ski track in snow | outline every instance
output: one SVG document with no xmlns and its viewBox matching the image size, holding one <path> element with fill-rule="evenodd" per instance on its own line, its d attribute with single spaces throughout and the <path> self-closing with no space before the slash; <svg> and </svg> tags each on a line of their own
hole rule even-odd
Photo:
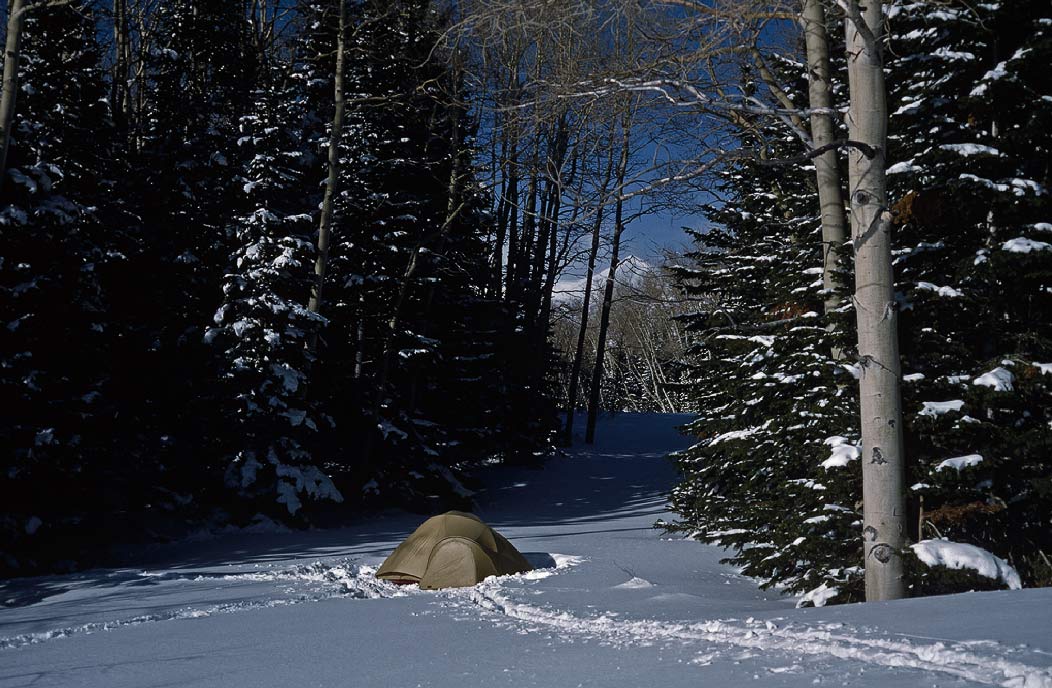
<svg viewBox="0 0 1052 688">
<path fill-rule="evenodd" d="M 248 600 L 209 605 L 201 607 L 186 607 L 120 619 L 102 621 L 0 638 L 0 651 L 14 649 L 30 645 L 77 635 L 108 631 L 155 622 L 201 618 L 217 615 L 321 601 L 338 598 L 376 599 L 405 596 L 407 592 L 396 586 L 374 578 L 375 568 L 354 564 L 346 560 L 330 562 L 319 561 L 274 571 L 255 571 L 213 576 L 196 575 L 191 572 L 142 572 L 140 576 L 170 581 L 213 582 L 217 581 L 275 583 L 281 582 L 319 584 L 321 589 L 284 598 L 277 598 L 254 601 Z"/>
<path fill-rule="evenodd" d="M 727 650 L 751 649 L 779 653 L 795 661 L 802 656 L 823 657 L 885 667 L 911 669 L 948 676 L 980 684 L 1019 688 L 1052 688 L 1052 671 L 1013 660 L 1010 655 L 1023 652 L 992 641 L 915 643 L 908 640 L 873 637 L 840 623 L 824 623 L 811 626 L 779 620 L 713 620 L 695 623 L 617 619 L 612 612 L 585 617 L 568 612 L 523 603 L 512 598 L 511 593 L 584 562 L 578 557 L 553 554 L 557 566 L 516 575 L 491 578 L 474 587 L 437 592 L 420 591 L 416 586 L 398 586 L 375 579 L 373 567 L 356 564 L 350 560 L 320 561 L 279 570 L 240 572 L 217 576 L 202 576 L 187 572 L 144 572 L 139 575 L 188 582 L 285 583 L 315 586 L 307 592 L 297 592 L 292 597 L 230 602 L 200 607 L 187 607 L 161 612 L 0 638 L 0 651 L 72 636 L 107 631 L 149 623 L 202 617 L 342 598 L 373 599 L 428 595 L 466 609 L 474 609 L 495 624 L 516 627 L 522 633 L 547 632 L 566 639 L 587 639 L 617 647 L 646 647 L 658 645 L 698 646 L 699 654 L 693 663 L 704 666 L 718 659 L 732 659 Z"/>
<path fill-rule="evenodd" d="M 488 580 L 475 587 L 449 593 L 464 598 L 484 610 L 525 624 L 527 632 L 544 629 L 567 636 L 590 638 L 616 646 L 635 645 L 714 643 L 721 646 L 781 652 L 794 659 L 801 655 L 822 656 L 881 666 L 913 669 L 947 675 L 981 684 L 1018 688 L 1052 688 L 1052 671 L 1010 660 L 1007 656 L 1014 650 L 992 641 L 937 642 L 930 644 L 916 644 L 909 641 L 860 636 L 841 623 L 828 623 L 812 626 L 790 623 L 780 626 L 775 621 L 737 620 L 715 620 L 689 624 L 647 620 L 620 620 L 606 614 L 583 618 L 566 611 L 552 610 L 515 601 L 506 594 L 499 580 Z M 708 652 L 700 658 L 705 665 L 719 657 L 719 653 Z M 989 651 L 981 654 L 974 651 L 978 645 Z"/>
</svg>

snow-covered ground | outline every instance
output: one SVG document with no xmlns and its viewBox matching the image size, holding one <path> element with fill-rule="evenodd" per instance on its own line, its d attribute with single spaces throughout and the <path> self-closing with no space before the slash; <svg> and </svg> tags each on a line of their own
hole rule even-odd
<svg viewBox="0 0 1052 688">
<path fill-rule="evenodd" d="M 108 688 L 162 686 L 282 687 L 413 686 L 779 686 L 843 685 L 1052 687 L 1052 590 L 1023 590 L 816 609 L 794 609 L 794 600 L 764 591 L 720 562 L 720 549 L 663 535 L 649 527 L 663 512 L 663 494 L 674 477 L 665 452 L 685 445 L 673 428 L 683 417 L 626 415 L 602 423 L 600 444 L 554 460 L 544 471 L 493 469 L 477 513 L 507 536 L 540 568 L 528 574 L 488 580 L 473 588 L 431 593 L 379 583 L 370 573 L 424 517 L 391 513 L 346 529 L 297 533 L 243 534 L 161 548 L 132 567 L 0 583 L 0 686 L 67 686 Z"/>
</svg>

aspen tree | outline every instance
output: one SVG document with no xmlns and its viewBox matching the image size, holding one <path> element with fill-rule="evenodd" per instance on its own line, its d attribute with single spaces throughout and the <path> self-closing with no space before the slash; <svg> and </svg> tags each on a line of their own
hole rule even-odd
<svg viewBox="0 0 1052 688">
<path fill-rule="evenodd" d="M 21 35 L 26 8 L 24 0 L 12 0 L 9 7 L 5 48 L 2 93 L 0 100 L 0 189 L 6 176 L 6 162 L 10 139 L 10 132 L 16 105 L 18 86 L 18 69 Z"/>
<path fill-rule="evenodd" d="M 319 223 L 318 254 L 315 265 L 315 282 L 311 291 L 308 308 L 311 312 L 319 313 L 322 302 L 322 293 L 328 265 L 334 198 L 339 176 L 339 150 L 345 111 L 344 82 L 345 48 L 347 30 L 346 1 L 340 0 L 337 39 L 337 49 L 334 79 L 334 114 L 331 127 L 328 149 L 328 175 L 323 198 Z M 312 341 L 311 348 L 316 348 L 316 336 Z"/>
<path fill-rule="evenodd" d="M 851 203 L 852 244 L 855 252 L 855 305 L 858 334 L 863 486 L 863 531 L 866 601 L 899 599 L 905 595 L 902 552 L 906 537 L 905 490 L 897 303 L 894 296 L 894 281 L 891 251 L 891 213 L 887 204 L 886 181 L 887 111 L 883 70 L 882 41 L 883 14 L 881 2 L 872 2 L 861 8 L 856 0 L 847 0 L 842 6 L 848 16 L 845 23 L 850 103 L 848 114 L 849 139 L 864 145 L 849 149 L 849 196 Z"/>
<path fill-rule="evenodd" d="M 826 31 L 826 14 L 821 0 L 804 0 L 801 21 L 805 38 L 809 88 L 810 124 L 813 148 L 820 149 L 834 143 L 835 135 L 831 113 L 833 106 L 831 90 L 828 37 Z M 833 291 L 843 287 L 843 280 L 836 274 L 838 251 L 845 242 L 847 232 L 840 170 L 835 149 L 828 149 L 814 160 L 822 223 L 823 265 L 823 287 L 826 292 L 825 311 L 828 315 L 839 303 Z"/>
</svg>

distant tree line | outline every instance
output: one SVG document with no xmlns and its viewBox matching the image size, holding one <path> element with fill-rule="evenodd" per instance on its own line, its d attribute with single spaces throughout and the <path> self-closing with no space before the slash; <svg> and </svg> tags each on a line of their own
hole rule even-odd
<svg viewBox="0 0 1052 688">
<path fill-rule="evenodd" d="M 680 258 L 669 254 L 655 264 L 631 256 L 619 266 L 607 336 L 609 350 L 600 380 L 600 409 L 609 412 L 641 412 L 684 413 L 696 410 L 687 380 L 690 367 L 686 362 L 686 352 L 690 337 L 680 319 L 693 312 L 694 302 L 679 293 L 674 269 Z M 583 280 L 568 280 L 558 285 L 552 323 L 554 344 L 561 355 L 554 371 L 562 404 L 569 406 L 573 356 L 582 321 Z M 583 370 L 593 370 L 602 294 L 597 293 L 589 300 L 590 310 L 585 336 Z M 590 379 L 581 381 L 580 395 L 586 399 L 589 395 Z"/>
</svg>

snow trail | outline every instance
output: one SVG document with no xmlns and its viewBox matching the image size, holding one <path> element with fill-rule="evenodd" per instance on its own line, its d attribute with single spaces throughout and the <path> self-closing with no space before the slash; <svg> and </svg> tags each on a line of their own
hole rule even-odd
<svg viewBox="0 0 1052 688">
<path fill-rule="evenodd" d="M 1052 688 L 1052 623 L 1047 614 L 1052 591 L 1022 590 L 818 609 L 795 609 L 796 600 L 758 587 L 721 561 L 726 553 L 718 547 L 660 535 L 651 525 L 666 514 L 664 494 L 675 478 L 664 454 L 688 443 L 673 428 L 688 419 L 626 414 L 606 421 L 598 445 L 575 448 L 543 470 L 492 468 L 477 498 L 476 513 L 510 539 L 537 568 L 529 573 L 488 579 L 475 587 L 434 592 L 375 580 L 375 568 L 422 519 L 412 514 L 388 514 L 344 529 L 262 534 L 232 533 L 213 541 L 189 542 L 129 567 L 0 583 L 0 685 L 42 688 L 146 688 L 172 685 L 199 688 L 253 688 L 263 685 L 387 685 L 396 670 L 401 684 L 448 688 L 488 685 L 534 688 L 551 686 L 734 685 L 761 678 L 755 685 L 802 688 L 817 682 L 873 688 L 891 683 L 908 688 L 929 688 L 933 684 Z"/>
<path fill-rule="evenodd" d="M 714 620 L 688 624 L 648 620 L 621 620 L 604 613 L 589 617 L 578 616 L 570 612 L 552 610 L 516 601 L 506 594 L 499 581 L 487 580 L 473 588 L 451 592 L 453 596 L 463 597 L 487 612 L 571 636 L 584 636 L 617 646 L 668 643 L 688 644 L 702 642 L 725 646 L 780 652 L 794 658 L 804 655 L 830 657 L 886 667 L 905 668 L 947 675 L 981 684 L 1017 688 L 1052 688 L 1052 670 L 1013 661 L 1007 657 L 1013 650 L 994 642 L 938 642 L 930 644 L 916 644 L 909 641 L 865 637 L 851 633 L 851 629 L 840 623 L 828 623 L 813 627 L 791 622 L 780 625 L 774 620 Z M 709 663 L 719 655 L 705 647 L 704 662 Z M 979 654 L 971 649 L 979 644 L 991 652 Z"/>
<path fill-rule="evenodd" d="M 198 619 L 217 615 L 318 602 L 338 598 L 375 599 L 406 596 L 408 591 L 374 577 L 375 567 L 356 564 L 344 559 L 327 562 L 320 561 L 281 569 L 230 573 L 221 575 L 203 575 L 192 572 L 142 572 L 139 576 L 146 578 L 195 583 L 208 582 L 294 583 L 305 584 L 314 588 L 303 591 L 293 590 L 291 597 L 274 597 L 261 600 L 243 600 L 200 606 L 187 606 L 151 613 L 74 625 L 0 638 L 0 651 L 7 650 L 78 635 L 110 631 L 144 624 L 185 619 Z"/>
</svg>

